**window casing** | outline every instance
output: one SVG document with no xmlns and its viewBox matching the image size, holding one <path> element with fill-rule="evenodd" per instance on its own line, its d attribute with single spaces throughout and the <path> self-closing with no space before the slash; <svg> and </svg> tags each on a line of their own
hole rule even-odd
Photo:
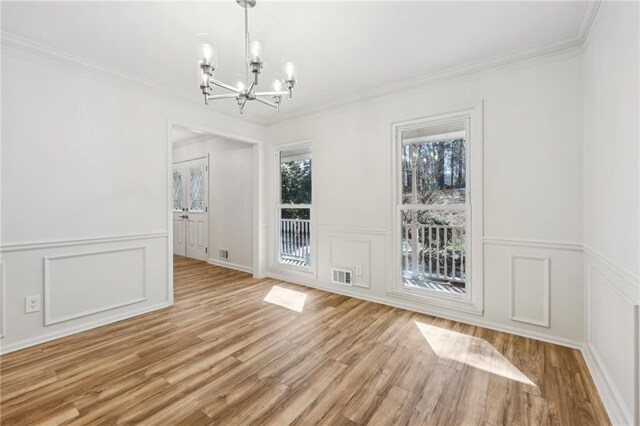
<svg viewBox="0 0 640 426">
<path fill-rule="evenodd" d="M 394 183 L 394 251 L 395 277 L 387 290 L 394 295 L 412 300 L 475 313 L 482 313 L 482 285 L 481 268 L 482 256 L 481 231 L 482 133 L 481 124 L 482 110 L 481 104 L 475 108 L 455 113 L 394 124 L 393 165 Z"/>
<path fill-rule="evenodd" d="M 311 272 L 314 260 L 313 213 L 312 201 L 313 197 L 312 172 L 313 163 L 310 143 L 302 143 L 281 147 L 276 152 L 277 175 L 276 230 L 276 264 L 282 267 L 299 270 L 305 272 Z"/>
</svg>

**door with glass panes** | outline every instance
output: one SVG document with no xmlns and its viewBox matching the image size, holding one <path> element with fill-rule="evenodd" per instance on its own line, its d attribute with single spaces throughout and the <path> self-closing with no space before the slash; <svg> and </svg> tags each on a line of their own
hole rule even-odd
<svg viewBox="0 0 640 426">
<path fill-rule="evenodd" d="M 173 236 L 174 254 L 207 261 L 208 255 L 208 156 L 196 159 L 174 163 L 173 168 Z"/>
</svg>

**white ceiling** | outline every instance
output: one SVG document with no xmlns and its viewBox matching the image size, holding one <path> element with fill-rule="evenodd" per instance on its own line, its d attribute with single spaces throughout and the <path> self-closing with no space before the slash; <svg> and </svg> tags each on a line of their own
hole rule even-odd
<svg viewBox="0 0 640 426">
<path fill-rule="evenodd" d="M 576 43 L 591 9 L 586 2 L 397 2 L 393 1 L 341 2 L 277 2 L 261 0 L 249 15 L 251 30 L 263 35 L 263 56 L 267 60 L 260 85 L 265 89 L 281 70 L 284 61 L 293 60 L 298 66 L 298 81 L 293 100 L 284 102 L 280 117 L 268 107 L 254 102 L 247 106 L 246 117 L 263 121 L 273 121 L 284 115 L 308 111 L 377 90 L 383 87 L 510 55 L 543 51 Z M 2 2 L 2 31 L 28 39 L 109 67 L 153 81 L 201 102 L 197 70 L 198 51 L 195 35 L 203 32 L 212 34 L 218 42 L 218 67 L 215 77 L 233 84 L 243 74 L 243 11 L 233 0 L 199 2 Z M 234 100 L 222 100 L 219 107 L 236 115 L 237 107 Z"/>
</svg>

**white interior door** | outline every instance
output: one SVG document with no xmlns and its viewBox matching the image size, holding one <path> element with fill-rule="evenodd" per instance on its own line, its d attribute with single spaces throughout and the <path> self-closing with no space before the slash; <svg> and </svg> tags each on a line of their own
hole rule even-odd
<svg viewBox="0 0 640 426">
<path fill-rule="evenodd" d="M 197 259 L 208 260 L 208 158 L 204 157 L 174 164 L 174 253 Z M 183 206 L 179 206 L 177 201 L 180 197 L 181 190 Z M 178 181 L 182 182 L 182 188 L 178 189 L 179 185 Z"/>
</svg>

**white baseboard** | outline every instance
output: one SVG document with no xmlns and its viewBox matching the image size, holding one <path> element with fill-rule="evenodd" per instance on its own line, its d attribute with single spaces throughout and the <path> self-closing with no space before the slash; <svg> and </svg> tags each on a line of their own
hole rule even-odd
<svg viewBox="0 0 640 426">
<path fill-rule="evenodd" d="M 237 264 L 216 259 L 214 259 L 210 258 L 209 260 L 208 258 L 208 263 L 217 266 L 219 266 L 240 271 L 249 273 L 253 273 L 253 268 L 251 267 L 246 266 Z"/>
<path fill-rule="evenodd" d="M 139 309 L 116 315 L 99 320 L 68 328 L 55 332 L 17 342 L 7 345 L 0 345 L 0 354 L 5 354 L 39 344 L 47 342 L 74 334 L 92 329 L 133 317 L 170 306 L 170 302 L 166 301 L 161 303 Z"/>
<path fill-rule="evenodd" d="M 582 349 L 582 353 L 590 373 L 593 379 L 601 399 L 609 416 L 610 420 L 613 425 L 630 425 L 637 424 L 633 418 L 633 414 L 626 412 L 620 396 L 614 387 L 611 386 L 611 381 L 608 377 L 608 374 L 602 368 L 596 357 L 586 344 Z"/>
<path fill-rule="evenodd" d="M 430 308 L 407 302 L 406 301 L 360 294 L 347 289 L 328 287 L 321 285 L 311 281 L 305 281 L 287 276 L 273 273 L 267 273 L 268 277 L 301 285 L 333 293 L 339 294 L 359 299 L 421 313 L 468 324 L 482 327 L 493 330 L 512 334 L 576 349 L 582 349 L 583 346 L 581 342 L 563 338 L 547 334 L 530 331 L 495 323 L 477 318 L 460 317 L 450 313 L 443 313 Z"/>
</svg>

